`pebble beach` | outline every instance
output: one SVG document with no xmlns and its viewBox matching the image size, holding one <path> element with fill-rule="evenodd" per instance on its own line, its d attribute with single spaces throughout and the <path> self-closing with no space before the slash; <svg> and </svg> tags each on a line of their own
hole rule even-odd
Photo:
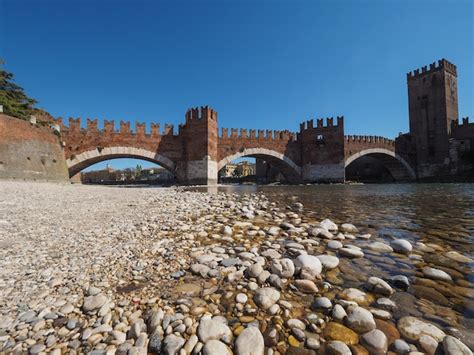
<svg viewBox="0 0 474 355">
<path fill-rule="evenodd" d="M 335 223 L 330 215 L 316 220 L 297 199 L 287 204 L 272 200 L 262 193 L 243 195 L 192 191 L 182 187 L 158 188 L 136 188 L 13 182 L 0 182 L 0 353 L 28 354 L 163 354 L 170 355 L 201 354 L 205 355 L 350 354 L 473 354 L 474 332 L 467 322 L 459 322 L 462 315 L 471 317 L 474 308 L 473 259 L 469 254 L 432 243 L 413 242 L 400 238 L 387 239 L 350 222 Z M 367 267 L 371 260 L 404 265 L 389 276 Z"/>
</svg>

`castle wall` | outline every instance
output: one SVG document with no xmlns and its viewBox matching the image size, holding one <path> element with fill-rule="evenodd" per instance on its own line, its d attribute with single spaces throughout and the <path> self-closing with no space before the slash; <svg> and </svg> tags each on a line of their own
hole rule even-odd
<svg viewBox="0 0 474 355">
<path fill-rule="evenodd" d="M 19 119 L 5 115 L 0 113 L 0 179 L 24 180 L 39 181 L 58 181 L 65 182 L 69 179 L 64 154 L 59 139 L 52 131 L 49 127 L 41 127 Z"/>
</svg>

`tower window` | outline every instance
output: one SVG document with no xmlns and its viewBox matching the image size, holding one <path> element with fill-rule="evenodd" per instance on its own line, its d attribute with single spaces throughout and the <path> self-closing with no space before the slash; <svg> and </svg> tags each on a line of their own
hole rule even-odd
<svg viewBox="0 0 474 355">
<path fill-rule="evenodd" d="M 322 134 L 318 134 L 316 138 L 317 141 L 322 141 L 324 138 Z"/>
</svg>

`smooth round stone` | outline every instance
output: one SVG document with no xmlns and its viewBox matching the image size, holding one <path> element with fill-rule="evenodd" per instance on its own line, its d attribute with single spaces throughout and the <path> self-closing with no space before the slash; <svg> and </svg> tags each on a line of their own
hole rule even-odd
<svg viewBox="0 0 474 355">
<path fill-rule="evenodd" d="M 344 321 L 343 320 L 347 315 L 347 314 L 345 310 L 341 305 L 337 304 L 333 307 L 332 314 L 333 319 L 340 321 Z"/>
<path fill-rule="evenodd" d="M 206 343 L 210 340 L 222 340 L 227 343 L 231 342 L 233 336 L 231 330 L 227 325 L 223 323 L 218 320 L 212 319 L 202 319 L 199 324 L 197 330 L 197 334 L 201 342 Z"/>
<path fill-rule="evenodd" d="M 358 334 L 349 328 L 339 323 L 335 322 L 329 322 L 324 329 L 323 334 L 324 338 L 329 341 L 341 341 L 346 344 L 349 345 L 357 344 L 359 342 L 359 338 Z"/>
<path fill-rule="evenodd" d="M 32 354 L 38 354 L 46 349 L 46 346 L 43 344 L 35 344 L 29 349 L 29 353 Z"/>
<path fill-rule="evenodd" d="M 291 259 L 285 258 L 283 259 L 277 259 L 272 261 L 271 268 L 272 273 L 277 275 L 282 278 L 289 278 L 293 276 L 295 271 L 295 267 L 293 262 Z"/>
<path fill-rule="evenodd" d="M 361 344 L 368 350 L 370 354 L 379 355 L 386 354 L 388 347 L 388 341 L 386 336 L 381 330 L 375 329 L 366 333 L 361 336 Z"/>
<path fill-rule="evenodd" d="M 265 287 L 267 288 L 261 288 L 256 291 L 253 299 L 256 305 L 261 308 L 265 309 L 265 310 L 269 308 L 279 300 L 280 296 L 280 291 L 279 293 L 276 289 L 269 287 Z"/>
<path fill-rule="evenodd" d="M 99 288 L 92 286 L 88 288 L 87 292 L 88 296 L 93 296 L 97 295 L 102 291 Z"/>
<path fill-rule="evenodd" d="M 334 222 L 329 219 L 325 219 L 319 223 L 321 227 L 330 231 L 337 231 L 338 229 L 338 227 Z"/>
<path fill-rule="evenodd" d="M 430 323 L 424 322 L 423 320 L 416 318 L 412 316 L 407 316 L 398 320 L 397 327 L 402 336 L 409 341 L 416 342 L 424 334 L 429 335 L 435 339 L 439 342 L 443 340 L 446 335 L 443 331 L 434 325 Z"/>
<path fill-rule="evenodd" d="M 335 240 L 331 240 L 327 243 L 327 247 L 330 249 L 336 250 L 342 248 L 343 246 L 343 244 L 339 241 Z"/>
<path fill-rule="evenodd" d="M 256 263 L 252 265 L 251 265 L 247 270 L 249 277 L 256 278 L 264 271 L 262 266 L 260 263 Z"/>
<path fill-rule="evenodd" d="M 188 340 L 185 344 L 183 348 L 186 353 L 187 354 L 191 354 L 193 350 L 198 342 L 199 341 L 197 336 L 194 334 L 190 336 Z"/>
<path fill-rule="evenodd" d="M 223 234 L 227 236 L 231 236 L 233 233 L 233 229 L 229 226 L 225 225 L 227 226 L 223 226 L 222 231 Z"/>
<path fill-rule="evenodd" d="M 234 345 L 235 353 L 237 355 L 264 355 L 264 339 L 258 327 L 248 327 L 243 330 L 237 338 Z"/>
<path fill-rule="evenodd" d="M 166 336 L 163 342 L 163 346 L 164 354 L 169 355 L 174 355 L 178 354 L 178 353 L 183 346 L 185 342 L 184 338 L 176 336 L 177 335 L 171 334 L 167 336 Z"/>
<path fill-rule="evenodd" d="M 364 255 L 365 254 L 361 251 L 356 249 L 345 247 L 338 250 L 338 251 L 341 256 L 343 256 L 351 258 L 362 258 Z"/>
<path fill-rule="evenodd" d="M 67 303 L 60 308 L 59 312 L 63 314 L 68 314 L 72 312 L 73 312 L 74 308 L 73 304 Z"/>
<path fill-rule="evenodd" d="M 281 258 L 281 254 L 277 251 L 274 249 L 268 249 L 261 253 L 261 255 L 270 259 L 277 259 Z"/>
<path fill-rule="evenodd" d="M 245 304 L 247 302 L 248 298 L 248 296 L 247 295 L 243 293 L 240 293 L 236 295 L 236 301 L 239 303 Z"/>
<path fill-rule="evenodd" d="M 373 297 L 366 293 L 357 289 L 353 288 L 349 288 L 345 290 L 341 293 L 341 297 L 346 300 L 355 302 L 360 305 L 366 305 L 370 304 L 373 300 Z"/>
<path fill-rule="evenodd" d="M 195 264 L 191 265 L 191 272 L 195 275 L 199 275 L 202 277 L 206 277 L 208 274 L 210 270 L 210 269 L 207 265 L 201 264 Z"/>
<path fill-rule="evenodd" d="M 418 340 L 419 348 L 423 351 L 428 354 L 433 354 L 435 353 L 438 346 L 438 341 L 429 335 L 424 334 L 423 333 Z"/>
<path fill-rule="evenodd" d="M 310 270 L 313 273 L 318 275 L 321 273 L 322 269 L 322 265 L 320 261 L 317 257 L 310 255 L 300 255 L 294 260 L 294 264 L 297 270 L 306 269 Z"/>
<path fill-rule="evenodd" d="M 439 269 L 428 267 L 423 267 L 422 271 L 425 277 L 432 279 L 446 281 L 452 281 L 452 280 L 451 276 L 444 271 Z"/>
<path fill-rule="evenodd" d="M 314 282 L 310 280 L 306 279 L 305 279 L 294 280 L 294 284 L 298 289 L 299 290 L 304 293 L 316 293 L 319 291 L 318 288 Z"/>
<path fill-rule="evenodd" d="M 286 323 L 289 328 L 297 328 L 303 330 L 307 329 L 306 328 L 306 326 L 301 320 L 294 318 L 293 319 L 289 319 Z"/>
<path fill-rule="evenodd" d="M 410 242 L 406 240 L 402 239 L 396 239 L 391 242 L 391 246 L 394 250 L 396 252 L 404 254 L 407 254 L 411 252 L 413 248 Z"/>
<path fill-rule="evenodd" d="M 403 340 L 401 339 L 397 339 L 392 343 L 392 347 L 391 345 L 393 351 L 398 354 L 405 354 L 409 353 L 411 349 L 409 344 Z"/>
<path fill-rule="evenodd" d="M 377 252 L 386 253 L 393 252 L 393 248 L 389 245 L 382 242 L 374 242 L 368 245 L 369 250 L 370 249 Z"/>
<path fill-rule="evenodd" d="M 318 339 L 309 337 L 309 338 L 306 339 L 306 347 L 313 350 L 317 350 L 321 347 L 320 342 Z"/>
<path fill-rule="evenodd" d="M 387 311 L 392 311 L 396 308 L 396 304 L 391 300 L 387 298 L 380 298 L 376 300 L 376 307 L 383 309 Z"/>
<path fill-rule="evenodd" d="M 472 259 L 461 254 L 455 251 L 450 251 L 445 254 L 446 257 L 451 259 L 460 263 L 470 263 L 474 262 L 474 259 Z"/>
<path fill-rule="evenodd" d="M 473 353 L 466 345 L 456 338 L 452 336 L 448 335 L 444 338 L 443 343 L 443 348 L 446 355 L 472 355 Z"/>
<path fill-rule="evenodd" d="M 327 269 L 331 269 L 336 268 L 339 264 L 339 258 L 335 256 L 329 255 L 318 255 L 317 257 L 320 261 L 322 263 L 323 267 Z"/>
<path fill-rule="evenodd" d="M 88 312 L 99 308 L 103 306 L 107 300 L 106 296 L 103 294 L 96 294 L 98 295 L 90 296 L 84 298 L 83 309 L 86 312 Z"/>
<path fill-rule="evenodd" d="M 326 310 L 331 308 L 332 306 L 332 304 L 329 298 L 325 297 L 319 297 L 315 299 L 315 300 L 311 307 L 311 308 L 316 309 L 322 309 Z"/>
<path fill-rule="evenodd" d="M 360 307 L 350 307 L 348 310 L 348 315 L 346 319 L 346 323 L 348 327 L 360 334 L 368 332 L 376 328 L 376 324 L 373 317 L 372 313 L 364 308 Z"/>
<path fill-rule="evenodd" d="M 332 341 L 327 344 L 325 354 L 330 355 L 352 355 L 352 353 L 350 349 L 347 345 L 340 341 Z"/>
<path fill-rule="evenodd" d="M 345 233 L 358 233 L 358 229 L 352 224 L 348 223 L 344 223 L 340 225 L 340 230 Z"/>
<path fill-rule="evenodd" d="M 385 281 L 377 277 L 369 277 L 367 284 L 368 289 L 376 293 L 381 294 L 386 296 L 390 296 L 394 291 L 390 285 Z"/>
<path fill-rule="evenodd" d="M 407 290 L 409 288 L 410 284 L 409 280 L 406 276 L 402 275 L 395 275 L 390 278 L 390 281 L 394 286 L 403 290 Z"/>
<path fill-rule="evenodd" d="M 280 228 L 275 226 L 269 228 L 267 233 L 270 235 L 275 236 L 277 236 L 279 234 L 280 230 Z"/>
<path fill-rule="evenodd" d="M 232 354 L 230 350 L 223 342 L 216 340 L 210 340 L 205 344 L 203 349 L 202 351 L 203 355 L 230 355 Z"/>
</svg>

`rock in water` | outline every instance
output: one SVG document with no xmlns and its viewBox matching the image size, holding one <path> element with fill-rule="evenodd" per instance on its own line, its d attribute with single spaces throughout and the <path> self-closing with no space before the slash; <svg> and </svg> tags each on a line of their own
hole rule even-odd
<svg viewBox="0 0 474 355">
<path fill-rule="evenodd" d="M 271 265 L 271 271 L 275 274 L 282 278 L 288 278 L 292 277 L 295 271 L 295 267 L 292 260 L 287 258 L 283 258 L 285 259 L 279 259 L 273 260 L 273 261 Z"/>
<path fill-rule="evenodd" d="M 377 355 L 382 355 L 386 354 L 388 347 L 388 341 L 386 336 L 381 330 L 375 329 L 366 333 L 361 336 L 361 344 L 368 350 L 370 354 Z"/>
<path fill-rule="evenodd" d="M 368 332 L 376 328 L 376 324 L 373 317 L 372 313 L 364 308 L 360 307 L 353 307 L 348 309 L 348 316 L 346 320 L 348 327 L 360 334 Z"/>
<path fill-rule="evenodd" d="M 473 352 L 464 344 L 459 340 L 452 336 L 448 335 L 444 338 L 443 343 L 443 348 L 446 355 L 473 355 Z"/>
<path fill-rule="evenodd" d="M 423 267 L 422 271 L 425 277 L 437 280 L 448 281 L 452 281 L 452 280 L 451 276 L 444 271 L 439 269 L 428 267 Z"/>
<path fill-rule="evenodd" d="M 320 274 L 322 270 L 322 266 L 321 262 L 317 257 L 310 255 L 300 255 L 295 259 L 294 264 L 298 271 L 302 269 L 307 269 L 318 275 Z"/>
<path fill-rule="evenodd" d="M 265 310 L 269 308 L 279 300 L 280 296 L 280 291 L 279 293 L 276 289 L 269 287 L 265 287 L 267 288 L 262 288 L 256 291 L 256 292 L 253 299 L 254 299 L 255 304 L 261 308 L 265 309 Z"/>
<path fill-rule="evenodd" d="M 352 353 L 350 349 L 347 345 L 340 341 L 332 341 L 327 344 L 325 354 L 330 355 L 352 355 Z"/>
<path fill-rule="evenodd" d="M 332 221 L 330 219 L 326 219 L 319 223 L 321 227 L 330 231 L 336 231 L 338 230 L 338 226 Z"/>
<path fill-rule="evenodd" d="M 260 331 L 257 327 L 248 327 L 240 333 L 235 342 L 235 351 L 236 355 L 264 355 L 264 339 Z"/>
<path fill-rule="evenodd" d="M 403 254 L 407 254 L 411 252 L 413 248 L 410 242 L 406 240 L 402 239 L 396 239 L 391 242 L 391 245 L 395 252 L 401 253 Z"/>
<path fill-rule="evenodd" d="M 446 335 L 444 332 L 434 325 L 430 323 L 425 322 L 415 317 L 410 316 L 406 316 L 398 320 L 397 327 L 403 337 L 408 340 L 412 342 L 416 342 L 423 334 L 429 335 L 435 339 L 439 342 L 443 340 Z"/>
</svg>

